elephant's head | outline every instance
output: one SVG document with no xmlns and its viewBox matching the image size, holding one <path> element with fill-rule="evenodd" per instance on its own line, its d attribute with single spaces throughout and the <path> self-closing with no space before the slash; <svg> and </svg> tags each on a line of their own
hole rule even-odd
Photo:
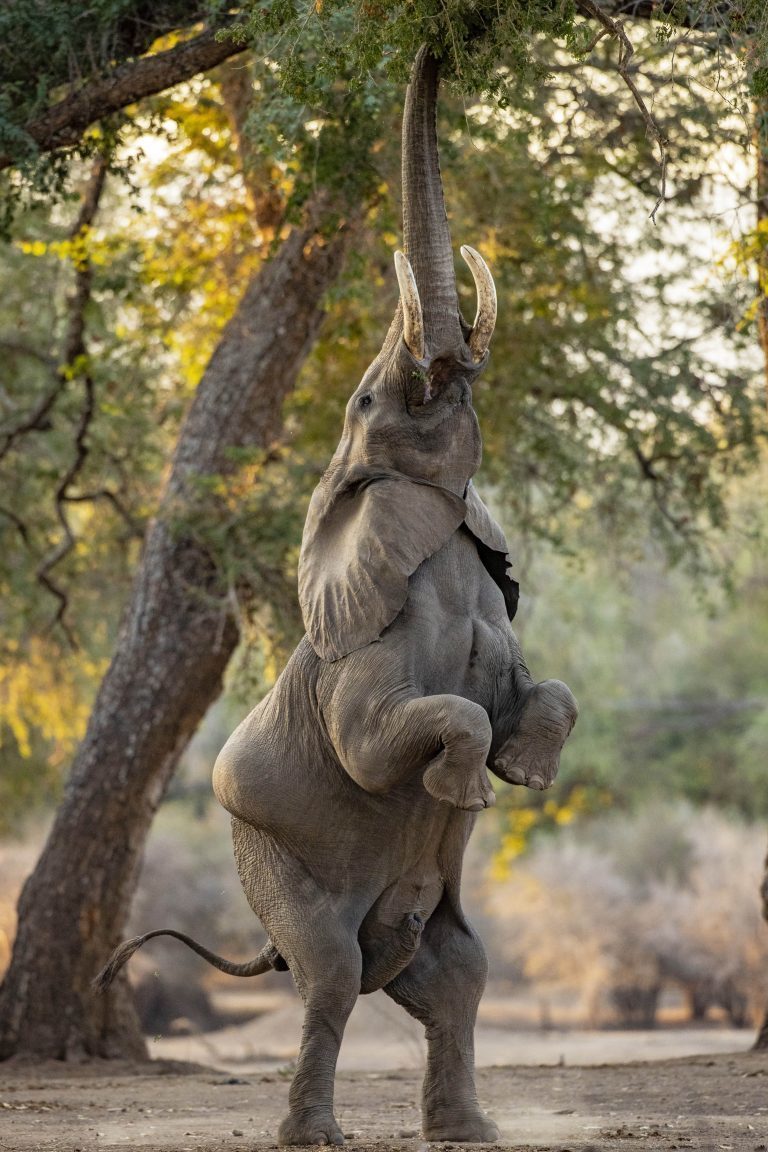
<svg viewBox="0 0 768 1152">
<path fill-rule="evenodd" d="M 460 251 L 475 278 L 478 300 L 476 319 L 470 329 L 459 312 L 451 242 L 441 184 L 435 125 L 438 63 L 424 47 L 416 59 L 404 110 L 402 159 L 404 253 L 395 254 L 395 265 L 401 299 L 384 345 L 348 402 L 343 436 L 326 475 L 329 481 L 355 468 L 386 469 L 450 489 L 462 497 L 481 460 L 481 441 L 471 395 L 472 384 L 484 365 L 496 318 L 496 297 L 492 276 L 477 251 L 463 246 Z"/>
<path fill-rule="evenodd" d="M 401 299 L 383 346 L 348 402 L 342 439 L 314 495 L 307 517 L 299 569 L 299 594 L 307 631 L 315 649 L 324 659 L 336 659 L 375 640 L 401 609 L 407 595 L 408 580 L 420 563 L 443 545 L 473 509 L 476 521 L 488 520 L 487 530 L 475 534 L 492 549 L 503 552 L 490 520 L 469 483 L 481 460 L 481 437 L 472 404 L 472 384 L 484 366 L 496 318 L 496 297 L 492 276 L 479 254 L 469 246 L 460 249 L 477 285 L 478 308 L 471 328 L 459 312 L 451 244 L 440 175 L 435 120 L 439 65 L 424 47 L 415 62 L 403 117 L 403 222 L 406 253 L 394 256 Z"/>
</svg>

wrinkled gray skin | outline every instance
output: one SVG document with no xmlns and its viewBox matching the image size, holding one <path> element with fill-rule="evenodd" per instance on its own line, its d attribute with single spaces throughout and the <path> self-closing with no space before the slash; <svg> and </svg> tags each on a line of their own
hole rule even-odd
<svg viewBox="0 0 768 1152">
<path fill-rule="evenodd" d="M 488 1142 L 499 1132 L 478 1106 L 473 1077 L 473 1027 L 486 976 L 485 950 L 460 909 L 461 859 L 478 810 L 494 802 L 487 767 L 506 780 L 544 789 L 555 777 L 560 749 L 577 716 L 574 698 L 559 681 L 534 686 L 509 623 L 503 588 L 513 602 L 516 590 L 506 574 L 504 539 L 469 482 L 481 462 L 481 441 L 470 388 L 482 365 L 474 362 L 459 315 L 434 140 L 435 63 L 422 52 L 415 67 L 405 118 L 404 161 L 406 245 L 422 298 L 427 349 L 418 361 L 403 340 L 400 308 L 385 346 L 348 402 L 342 441 L 313 498 L 305 530 L 300 569 L 300 597 L 308 631 L 272 691 L 239 727 L 216 760 L 215 794 L 232 815 L 237 866 L 249 901 L 293 974 L 306 1006 L 301 1052 L 290 1092 L 290 1113 L 279 1129 L 281 1144 L 343 1143 L 333 1112 L 334 1069 L 345 1024 L 358 995 L 381 988 L 424 1024 L 429 1047 L 422 1103 L 425 1139 Z M 477 539 L 492 553 L 502 573 L 497 584 L 481 560 Z M 414 183 L 423 193 L 415 211 L 422 227 L 409 229 L 407 211 L 414 212 Z"/>
<path fill-rule="evenodd" d="M 381 988 L 425 1026 L 429 1052 L 422 1099 L 424 1136 L 427 1140 L 492 1141 L 499 1131 L 478 1107 L 474 1083 L 473 1028 L 487 973 L 484 948 L 461 911 L 460 880 L 463 853 L 478 811 L 495 801 L 486 769 L 513 783 L 544 789 L 555 778 L 560 750 L 577 714 L 570 690 L 556 680 L 534 685 L 511 629 L 517 588 L 507 575 L 506 542 L 469 481 L 480 464 L 481 443 L 471 388 L 487 357 L 459 315 L 434 130 L 437 65 L 423 49 L 416 62 L 404 114 L 403 170 L 405 244 L 421 296 L 423 348 L 405 317 L 419 313 L 419 305 L 405 297 L 382 349 L 348 403 L 342 441 L 310 504 L 300 562 L 299 589 L 307 632 L 272 691 L 239 727 L 216 760 L 213 784 L 218 799 L 232 815 L 237 868 L 249 901 L 272 942 L 250 965 L 234 965 L 201 951 L 222 970 L 243 976 L 288 964 L 306 1006 L 301 1050 L 279 1139 L 281 1144 L 343 1143 L 333 1112 L 334 1072 L 344 1027 L 358 995 Z M 123 944 L 98 979 L 105 988 L 128 957 L 153 934 Z"/>
</svg>

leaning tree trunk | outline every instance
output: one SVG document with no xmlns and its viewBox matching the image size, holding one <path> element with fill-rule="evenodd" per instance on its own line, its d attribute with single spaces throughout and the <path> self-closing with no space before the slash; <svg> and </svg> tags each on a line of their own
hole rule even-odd
<svg viewBox="0 0 768 1152">
<path fill-rule="evenodd" d="M 768 223 L 768 98 L 762 96 L 756 101 L 754 135 L 756 162 L 756 191 L 757 225 L 762 231 Z M 768 244 L 758 253 L 758 308 L 757 312 L 759 337 L 763 359 L 763 366 L 766 384 L 766 397 L 768 401 Z"/>
<path fill-rule="evenodd" d="M 768 98 L 763 96 L 758 99 L 755 110 L 757 218 L 758 225 L 765 227 L 768 220 Z M 768 400 L 768 247 L 758 256 L 758 327 L 766 384 L 766 396 Z M 768 1006 L 766 1006 L 764 1018 L 756 1039 L 754 1047 L 759 1050 L 768 1050 Z M 768 921 L 768 857 L 766 857 L 765 872 L 761 888 L 764 918 Z"/>
<path fill-rule="evenodd" d="M 245 445 L 268 446 L 281 430 L 281 409 L 322 319 L 322 298 L 339 273 L 350 230 L 323 236 L 319 218 L 293 232 L 251 284 L 226 329 L 202 379 L 181 434 L 161 510 L 150 529 L 114 655 L 95 702 L 95 706 L 45 849 L 20 898 L 18 932 L 10 967 L 0 991 L 0 1059 L 23 1053 L 60 1059 L 79 1054 L 139 1056 L 147 1055 L 124 981 L 107 997 L 94 997 L 89 983 L 122 935 L 147 833 L 154 813 L 183 750 L 200 719 L 221 690 L 223 673 L 238 640 L 238 628 L 225 599 L 218 595 L 217 576 L 203 548 L 174 530 L 174 510 L 199 476 L 226 472 L 232 465 L 230 449 Z"/>
<path fill-rule="evenodd" d="M 754 1047 L 757 1050 L 764 1050 L 768 1051 L 768 1009 L 766 1009 L 765 1015 L 757 1036 Z M 765 860 L 765 867 L 760 892 L 764 919 L 768 922 L 768 854 Z"/>
</svg>

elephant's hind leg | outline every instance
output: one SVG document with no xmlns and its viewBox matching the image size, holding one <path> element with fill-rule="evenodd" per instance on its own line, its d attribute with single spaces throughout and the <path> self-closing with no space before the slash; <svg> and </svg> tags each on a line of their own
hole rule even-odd
<svg viewBox="0 0 768 1152">
<path fill-rule="evenodd" d="M 338 1054 L 345 1026 L 360 990 L 362 963 L 354 932 L 344 932 L 340 925 L 319 924 L 318 920 L 306 923 L 306 945 L 288 959 L 304 1002 L 305 1012 L 300 1052 L 289 1094 L 289 1113 L 280 1126 L 277 1140 L 280 1145 L 344 1144 L 344 1139 L 333 1113 L 334 1078 Z"/>
<path fill-rule="evenodd" d="M 339 898 L 321 888 L 302 865 L 280 848 L 270 835 L 235 819 L 233 827 L 236 860 L 246 896 L 267 930 L 275 948 L 289 966 L 305 1005 L 305 1013 L 300 1051 L 289 1094 L 289 1113 L 278 1129 L 279 1145 L 307 1145 L 344 1144 L 344 1139 L 333 1113 L 334 1081 L 337 1058 L 346 1022 L 361 989 L 362 957 L 357 938 L 360 923 L 350 921 Z"/>
<path fill-rule="evenodd" d="M 459 922 L 448 899 L 445 895 L 424 930 L 419 948 L 410 964 L 384 990 L 425 1026 L 428 1054 L 422 1101 L 423 1135 L 427 1141 L 490 1142 L 499 1139 L 498 1127 L 479 1108 L 474 1081 L 474 1028 L 477 1009 L 486 981 L 487 963 L 483 945 L 468 925 Z"/>
</svg>

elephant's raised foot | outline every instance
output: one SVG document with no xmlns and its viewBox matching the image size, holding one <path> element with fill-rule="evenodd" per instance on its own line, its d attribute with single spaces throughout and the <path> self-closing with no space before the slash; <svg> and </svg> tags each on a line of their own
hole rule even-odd
<svg viewBox="0 0 768 1152">
<path fill-rule="evenodd" d="M 302 1114 L 289 1114 L 280 1125 L 278 1133 L 278 1146 L 287 1146 L 334 1145 L 339 1146 L 344 1145 L 344 1136 L 331 1112 L 322 1111 Z"/>
<path fill-rule="evenodd" d="M 544 790 L 552 784 L 558 771 L 560 752 L 575 722 L 578 712 L 576 700 L 566 685 L 559 681 L 551 680 L 536 685 L 531 691 L 525 703 L 517 729 L 501 748 L 493 763 L 493 772 L 511 784 L 524 785 L 536 790 Z"/>
<path fill-rule="evenodd" d="M 449 760 L 447 749 L 445 749 L 431 761 L 424 772 L 423 781 L 426 790 L 436 799 L 457 808 L 476 812 L 495 805 L 496 799 L 484 765 L 478 770 L 469 768 L 465 762 L 457 765 Z"/>
<path fill-rule="evenodd" d="M 424 1122 L 423 1129 L 424 1138 L 428 1141 L 446 1141 L 468 1143 L 495 1143 L 500 1137 L 498 1126 L 478 1108 L 473 1110 L 448 1112 Z"/>
</svg>

